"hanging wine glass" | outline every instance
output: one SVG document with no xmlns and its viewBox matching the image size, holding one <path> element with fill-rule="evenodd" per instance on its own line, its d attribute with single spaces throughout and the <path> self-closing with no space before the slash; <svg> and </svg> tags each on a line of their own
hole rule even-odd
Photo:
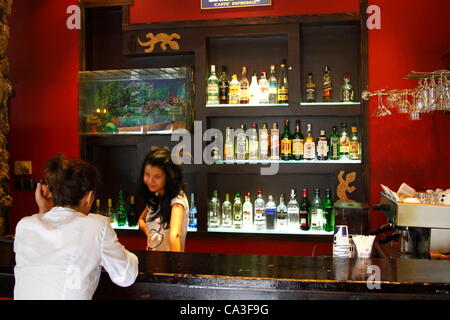
<svg viewBox="0 0 450 320">
<path fill-rule="evenodd" d="M 386 99 L 386 103 L 387 107 L 391 109 L 396 108 L 401 98 L 398 92 L 398 90 L 392 90 L 388 92 L 388 95 Z"/>
<path fill-rule="evenodd" d="M 411 93 L 412 99 L 412 103 L 409 104 L 409 109 L 408 111 L 410 120 L 420 120 L 420 112 L 418 108 L 417 102 L 418 98 L 418 92 L 414 90 Z"/>
<path fill-rule="evenodd" d="M 445 90 L 446 107 L 445 110 L 450 111 L 450 86 L 449 81 L 447 76 L 446 75 L 444 84 Z"/>
<path fill-rule="evenodd" d="M 443 81 L 443 77 L 441 73 L 441 77 L 439 77 L 438 83 L 436 89 L 436 110 L 445 110 L 446 108 L 446 92 L 445 87 Z"/>
<path fill-rule="evenodd" d="M 428 88 L 428 111 L 431 112 L 436 110 L 436 83 L 433 75 L 430 80 L 430 82 Z"/>
<path fill-rule="evenodd" d="M 375 117 L 382 117 L 393 114 L 391 112 L 391 111 L 384 106 L 382 96 L 382 91 L 384 91 L 385 90 L 380 90 L 378 91 L 377 92 L 378 100 L 378 104 L 377 109 L 373 115 Z"/>
<path fill-rule="evenodd" d="M 405 114 L 409 112 L 410 108 L 410 103 L 408 97 L 408 90 L 406 89 L 404 90 L 403 90 L 401 94 L 402 96 L 401 102 L 399 103 L 397 112 L 401 114 Z"/>
</svg>

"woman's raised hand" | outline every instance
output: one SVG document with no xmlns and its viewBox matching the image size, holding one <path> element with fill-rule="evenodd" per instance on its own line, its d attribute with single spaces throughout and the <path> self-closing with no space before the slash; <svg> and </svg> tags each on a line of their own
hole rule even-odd
<svg viewBox="0 0 450 320">
<path fill-rule="evenodd" d="M 54 205 L 53 203 L 51 194 L 49 190 L 48 191 L 48 186 L 39 182 L 37 185 L 35 193 L 35 199 L 37 204 L 39 208 L 39 213 L 44 213 L 49 211 Z"/>
</svg>

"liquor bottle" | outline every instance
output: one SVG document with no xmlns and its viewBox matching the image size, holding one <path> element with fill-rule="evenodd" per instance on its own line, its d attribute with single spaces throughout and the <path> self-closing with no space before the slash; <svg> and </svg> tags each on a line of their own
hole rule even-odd
<svg viewBox="0 0 450 320">
<path fill-rule="evenodd" d="M 118 226 L 125 226 L 127 222 L 127 210 L 125 205 L 125 201 L 123 197 L 123 192 L 121 189 L 119 192 L 119 197 L 117 210 L 118 222 Z"/>
<path fill-rule="evenodd" d="M 284 131 L 281 137 L 281 160 L 290 160 L 292 151 L 291 149 L 292 147 L 292 138 L 290 133 L 289 124 L 289 120 L 285 120 L 285 124 Z"/>
<path fill-rule="evenodd" d="M 229 228 L 232 226 L 233 222 L 233 218 L 232 207 L 231 203 L 229 199 L 229 193 L 226 193 L 225 198 L 225 200 L 222 205 L 222 222 L 221 227 L 224 228 Z"/>
<path fill-rule="evenodd" d="M 305 83 L 305 88 L 306 102 L 311 103 L 316 102 L 316 86 L 314 82 L 313 81 L 313 75 L 312 73 L 308 73 L 308 79 L 306 85 Z"/>
<path fill-rule="evenodd" d="M 249 81 L 247 78 L 247 69 L 244 65 L 244 67 L 242 67 L 242 77 L 240 81 L 240 96 L 239 103 L 242 104 L 248 104 L 249 102 Z"/>
<path fill-rule="evenodd" d="M 278 89 L 277 80 L 275 70 L 275 65 L 271 65 L 270 68 L 269 87 L 269 103 L 272 104 L 276 104 L 278 100 Z"/>
<path fill-rule="evenodd" d="M 289 90 L 288 89 L 288 80 L 287 76 L 286 63 L 284 59 L 281 62 L 280 68 L 281 72 L 280 79 L 278 87 L 278 103 L 282 104 L 287 103 L 288 103 Z"/>
<path fill-rule="evenodd" d="M 351 128 L 352 136 L 351 134 L 349 145 L 349 156 L 351 160 L 360 160 L 361 158 L 360 145 L 357 128 L 354 124 Z"/>
<path fill-rule="evenodd" d="M 295 160 L 302 160 L 304 156 L 304 137 L 302 133 L 301 134 L 301 129 L 300 120 L 296 120 L 295 131 L 295 132 L 292 139 L 292 158 Z"/>
<path fill-rule="evenodd" d="M 211 200 L 208 203 L 208 229 L 213 229 L 218 228 L 221 224 L 221 216 L 220 203 L 218 198 L 218 194 L 217 190 L 214 190 L 212 196 Z"/>
<path fill-rule="evenodd" d="M 274 201 L 273 200 L 273 196 L 269 194 L 268 197 L 268 201 L 266 205 L 265 211 L 266 219 L 266 228 L 267 230 L 271 230 L 275 229 L 276 209 L 276 205 Z"/>
<path fill-rule="evenodd" d="M 279 133 L 278 124 L 273 122 L 270 134 L 270 145 L 271 159 L 274 160 L 279 160 L 280 158 L 280 154 L 279 137 Z"/>
<path fill-rule="evenodd" d="M 243 206 L 241 201 L 241 197 L 240 192 L 235 193 L 235 197 L 233 205 L 233 225 L 235 229 L 240 229 L 243 227 L 242 226 Z"/>
<path fill-rule="evenodd" d="M 249 192 L 248 192 L 246 193 L 245 194 L 245 200 L 243 204 L 243 214 L 242 218 L 243 228 L 248 230 L 252 228 L 253 224 L 253 205 L 252 205 Z"/>
<path fill-rule="evenodd" d="M 138 221 L 138 215 L 136 211 L 135 202 L 135 198 L 136 197 L 132 196 L 130 198 L 130 203 L 128 215 L 128 224 L 130 227 L 134 227 L 137 225 Z"/>
<path fill-rule="evenodd" d="M 278 206 L 277 205 L 276 218 L 276 229 L 281 230 L 286 230 L 287 228 L 287 207 L 284 202 L 284 194 L 280 194 L 280 202 Z"/>
<path fill-rule="evenodd" d="M 254 204 L 254 225 L 257 231 L 258 230 L 262 230 L 264 229 L 266 225 L 265 208 L 265 202 L 263 199 L 262 194 L 262 190 L 258 190 L 257 197 Z"/>
<path fill-rule="evenodd" d="M 215 65 L 211 65 L 211 73 L 207 81 L 207 104 L 211 105 L 212 104 L 219 104 L 219 80 L 216 75 L 215 70 Z"/>
<path fill-rule="evenodd" d="M 267 127 L 267 123 L 262 123 L 262 127 L 259 131 L 259 159 L 262 160 L 268 160 L 269 158 L 269 132 Z"/>
<path fill-rule="evenodd" d="M 238 129 L 239 131 L 236 140 L 235 146 L 236 160 L 247 160 L 249 155 L 249 142 L 248 137 L 245 130 L 245 125 L 240 125 L 242 126 Z"/>
<path fill-rule="evenodd" d="M 330 68 L 327 66 L 326 66 L 324 71 L 323 78 L 323 102 L 331 102 L 333 101 L 332 84 L 330 72 Z"/>
<path fill-rule="evenodd" d="M 95 204 L 95 209 L 94 213 L 96 214 L 103 215 L 103 212 L 101 211 L 100 204 L 100 199 L 96 199 Z"/>
<path fill-rule="evenodd" d="M 232 75 L 232 79 L 229 86 L 229 103 L 232 104 L 239 104 L 240 96 L 240 84 L 237 78 L 237 76 L 238 75 L 234 74 Z"/>
<path fill-rule="evenodd" d="M 310 226 L 310 202 L 308 198 L 308 189 L 304 188 L 303 191 L 303 195 L 299 205 L 300 207 L 300 229 L 304 231 L 305 231 L 309 230 Z"/>
<path fill-rule="evenodd" d="M 326 198 L 323 203 L 323 226 L 325 231 L 329 232 L 334 230 L 334 208 L 333 201 L 331 195 L 331 189 L 326 189 Z"/>
<path fill-rule="evenodd" d="M 299 208 L 299 204 L 296 199 L 295 189 L 292 189 L 291 192 L 290 201 L 289 201 L 287 206 L 287 210 L 288 228 L 292 230 L 298 230 L 299 228 L 299 212 L 300 214 Z"/>
<path fill-rule="evenodd" d="M 329 151 L 328 140 L 325 134 L 325 130 L 320 130 L 320 135 L 317 142 L 317 159 L 320 160 L 327 160 Z"/>
<path fill-rule="evenodd" d="M 311 229 L 314 230 L 322 230 L 323 228 L 323 223 L 322 208 L 323 206 L 320 197 L 320 191 L 317 187 L 315 190 L 315 196 L 311 204 Z"/>
<path fill-rule="evenodd" d="M 197 210 L 195 202 L 195 198 L 194 193 L 191 193 L 190 201 L 189 214 L 189 220 L 188 227 L 190 231 L 197 231 Z"/>
<path fill-rule="evenodd" d="M 116 223 L 117 225 L 117 213 L 113 208 L 112 203 L 112 199 L 110 198 L 108 198 L 108 204 L 107 215 L 109 218 L 110 219 L 110 223 Z"/>
<path fill-rule="evenodd" d="M 353 102 L 354 98 L 354 91 L 350 83 L 350 76 L 348 72 L 344 74 L 344 83 L 341 88 L 341 102 Z"/>
<path fill-rule="evenodd" d="M 222 74 L 220 78 L 219 85 L 219 103 L 222 104 L 229 104 L 229 83 L 226 72 L 227 71 L 226 66 L 222 66 Z"/>
<path fill-rule="evenodd" d="M 252 126 L 248 133 L 249 145 L 249 155 L 248 159 L 251 160 L 258 160 L 259 147 L 258 136 L 257 126 L 256 123 L 252 123 Z"/>
<path fill-rule="evenodd" d="M 337 133 L 337 127 L 333 126 L 332 128 L 332 132 L 330 136 L 330 149 L 329 158 L 332 160 L 338 160 L 340 159 L 339 146 L 339 137 Z"/>
<path fill-rule="evenodd" d="M 234 158 L 234 131 L 232 128 L 228 127 L 226 127 L 226 134 L 224 146 L 224 159 L 227 160 L 233 160 Z"/>
<path fill-rule="evenodd" d="M 315 142 L 313 136 L 312 138 L 312 133 L 311 124 L 307 124 L 307 137 L 305 138 L 304 149 L 304 159 L 307 160 L 314 160 L 315 158 Z"/>
<path fill-rule="evenodd" d="M 347 125 L 345 122 L 341 124 L 341 131 L 339 141 L 339 147 L 340 159 L 348 159 L 349 151 L 349 137 L 347 131 Z"/>
<path fill-rule="evenodd" d="M 259 85 L 259 103 L 262 104 L 268 104 L 269 102 L 269 82 L 267 79 L 266 75 L 266 71 L 261 71 L 261 76 L 258 83 Z"/>
<path fill-rule="evenodd" d="M 255 105 L 253 104 L 259 104 L 260 93 L 260 89 L 258 83 L 257 75 L 256 72 L 254 72 L 251 79 L 249 90 L 249 104 Z"/>
</svg>

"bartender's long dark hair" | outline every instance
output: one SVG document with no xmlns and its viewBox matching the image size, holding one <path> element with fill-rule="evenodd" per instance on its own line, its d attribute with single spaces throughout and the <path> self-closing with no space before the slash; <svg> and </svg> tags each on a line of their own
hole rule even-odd
<svg viewBox="0 0 450 320">
<path fill-rule="evenodd" d="M 181 167 L 172 162 L 170 152 L 166 149 L 160 148 L 152 151 L 147 155 L 142 165 L 140 178 L 141 180 L 141 194 L 145 200 L 146 206 L 153 211 L 156 211 L 160 205 L 159 213 L 151 219 L 153 220 L 160 216 L 160 218 L 163 228 L 167 229 L 170 223 L 171 209 L 171 200 L 179 195 L 184 194 L 185 186 L 183 179 L 183 175 Z M 150 191 L 143 181 L 145 168 L 148 164 L 154 167 L 158 167 L 163 170 L 166 176 L 166 182 L 164 195 L 161 199 L 154 193 Z"/>
</svg>

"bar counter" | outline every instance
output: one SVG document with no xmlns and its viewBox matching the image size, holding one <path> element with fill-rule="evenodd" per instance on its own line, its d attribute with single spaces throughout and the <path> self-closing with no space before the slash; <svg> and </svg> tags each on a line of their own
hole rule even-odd
<svg viewBox="0 0 450 320">
<path fill-rule="evenodd" d="M 106 272 L 103 272 L 94 299 L 151 299 L 155 300 L 178 299 L 188 300 L 205 299 L 243 300 L 266 299 L 434 299 L 443 299 L 450 300 L 450 261 L 415 259 L 335 259 L 329 256 L 311 257 L 225 254 L 156 252 L 133 251 L 139 257 L 140 273 L 134 285 L 126 288 L 119 287 L 111 282 Z M 13 269 L 14 261 L 12 251 L 0 246 L 0 297 L 12 297 L 14 281 Z M 375 271 L 380 270 L 378 279 Z"/>
</svg>

